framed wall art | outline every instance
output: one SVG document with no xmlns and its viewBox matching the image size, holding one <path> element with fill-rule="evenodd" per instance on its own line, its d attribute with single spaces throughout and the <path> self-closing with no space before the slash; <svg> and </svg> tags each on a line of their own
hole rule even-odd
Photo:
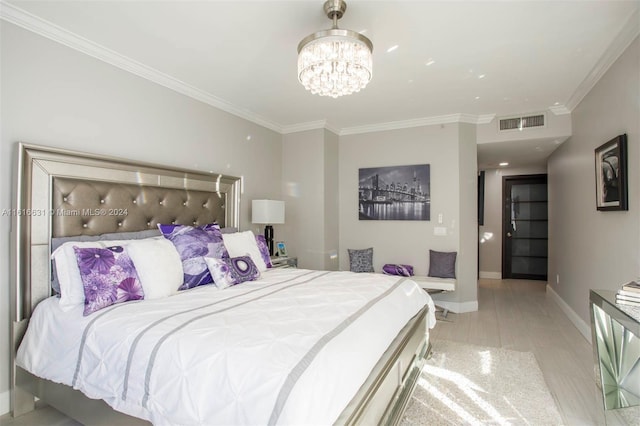
<svg viewBox="0 0 640 426">
<path fill-rule="evenodd" d="M 597 210 L 603 211 L 622 210 L 628 210 L 628 205 L 627 158 L 627 134 L 621 134 L 595 149 L 596 196 L 596 204 Z"/>
<path fill-rule="evenodd" d="M 359 169 L 358 198 L 360 220 L 417 220 L 426 221 L 430 220 L 430 164 L 425 164 L 415 165 L 366 168 Z"/>
</svg>

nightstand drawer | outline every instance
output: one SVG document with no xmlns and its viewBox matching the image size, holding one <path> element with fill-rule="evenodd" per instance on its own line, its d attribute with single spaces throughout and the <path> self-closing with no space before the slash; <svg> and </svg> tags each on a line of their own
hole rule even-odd
<svg viewBox="0 0 640 426">
<path fill-rule="evenodd" d="M 297 268 L 297 258 L 295 257 L 272 257 L 271 259 L 272 267 L 275 268 Z"/>
</svg>

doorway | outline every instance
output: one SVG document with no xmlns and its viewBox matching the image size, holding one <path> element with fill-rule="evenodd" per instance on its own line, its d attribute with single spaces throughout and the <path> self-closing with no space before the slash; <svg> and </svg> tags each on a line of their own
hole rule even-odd
<svg viewBox="0 0 640 426">
<path fill-rule="evenodd" d="M 503 236 L 502 277 L 520 279 L 547 280 L 548 232 L 547 199 L 547 175 L 543 174 L 533 175 L 509 176 L 503 177 Z"/>
</svg>

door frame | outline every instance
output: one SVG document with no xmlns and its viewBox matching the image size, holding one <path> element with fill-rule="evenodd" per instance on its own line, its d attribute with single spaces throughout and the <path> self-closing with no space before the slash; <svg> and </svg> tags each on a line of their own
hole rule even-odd
<svg viewBox="0 0 640 426">
<path fill-rule="evenodd" d="M 507 233 L 511 231 L 510 210 L 510 195 L 507 190 L 507 183 L 514 181 L 532 181 L 532 183 L 541 183 L 548 184 L 547 173 L 535 174 L 511 175 L 502 177 L 502 267 L 502 279 L 521 279 L 548 280 L 548 270 L 545 276 L 528 274 L 513 274 L 510 269 L 507 267 L 511 251 L 511 239 L 507 237 Z M 548 225 L 548 214 L 547 216 L 547 227 Z M 547 238 L 547 248 L 548 246 L 548 236 Z M 547 196 L 548 194 L 548 186 L 547 188 Z M 548 195 L 547 202 L 548 204 Z"/>
</svg>

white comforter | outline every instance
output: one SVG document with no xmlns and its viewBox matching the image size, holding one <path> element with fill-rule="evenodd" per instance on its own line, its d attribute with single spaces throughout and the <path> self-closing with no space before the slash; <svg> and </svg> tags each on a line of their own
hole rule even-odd
<svg viewBox="0 0 640 426">
<path fill-rule="evenodd" d="M 113 306 L 86 317 L 82 317 L 82 307 L 65 313 L 60 309 L 56 298 L 47 299 L 37 306 L 17 355 L 17 364 L 37 376 L 72 386 L 92 398 L 103 399 L 116 410 L 160 424 L 226 424 L 332 424 L 364 381 L 379 358 L 406 322 L 426 304 L 430 304 L 429 329 L 435 324 L 433 301 L 412 281 L 392 276 L 292 269 L 274 269 L 265 272 L 260 280 L 221 290 L 206 285 L 165 299 L 131 302 Z"/>
</svg>

